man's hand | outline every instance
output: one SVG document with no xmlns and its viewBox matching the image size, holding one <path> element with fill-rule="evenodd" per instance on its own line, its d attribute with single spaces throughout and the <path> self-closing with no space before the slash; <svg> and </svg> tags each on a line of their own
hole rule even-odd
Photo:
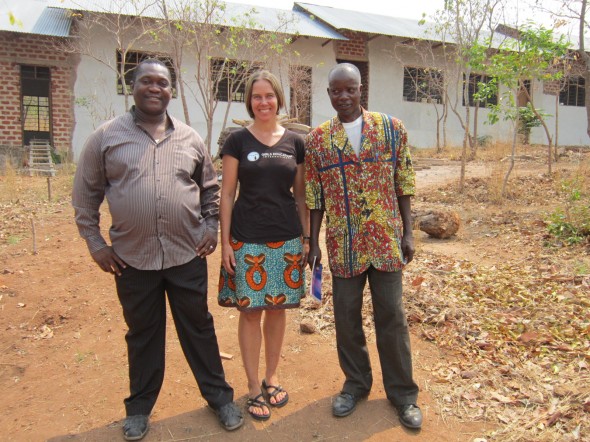
<svg viewBox="0 0 590 442">
<path fill-rule="evenodd" d="M 217 245 L 217 232 L 210 229 L 206 229 L 202 239 L 199 243 L 196 248 L 197 255 L 202 258 L 204 258 L 214 252 Z"/>
<path fill-rule="evenodd" d="M 99 266 L 103 271 L 120 276 L 121 274 L 121 269 L 126 268 L 126 264 L 122 261 L 120 257 L 116 254 L 111 246 L 107 246 L 99 250 L 91 255 L 94 260 Z"/>
<path fill-rule="evenodd" d="M 307 261 L 311 269 L 312 268 L 313 270 L 314 260 L 315 257 L 315 263 L 316 265 L 320 263 L 321 262 L 322 254 L 321 250 L 318 244 L 312 244 L 310 243 Z"/>
<path fill-rule="evenodd" d="M 302 252 L 301 259 L 299 263 L 303 269 L 307 263 L 310 247 L 308 242 L 304 241 L 302 245 Z"/>
<path fill-rule="evenodd" d="M 405 264 L 409 264 L 413 259 L 415 251 L 414 243 L 414 239 L 412 234 L 404 234 L 402 237 L 401 246 L 401 250 L 403 254 L 403 258 L 405 259 Z"/>
</svg>

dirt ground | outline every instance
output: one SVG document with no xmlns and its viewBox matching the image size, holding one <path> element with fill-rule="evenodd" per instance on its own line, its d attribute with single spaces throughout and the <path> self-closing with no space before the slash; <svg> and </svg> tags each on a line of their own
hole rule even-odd
<svg viewBox="0 0 590 442">
<path fill-rule="evenodd" d="M 0 421 L 1 439 L 8 441 L 99 441 L 122 440 L 123 399 L 128 393 L 126 350 L 124 339 L 126 329 L 111 277 L 100 270 L 91 259 L 73 221 L 73 212 L 65 195 L 60 202 L 42 205 L 35 214 L 35 244 L 33 240 L 29 219 L 21 216 L 22 234 L 10 241 L 5 237 L 0 248 L 0 383 L 2 388 Z M 425 416 L 422 431 L 409 431 L 400 425 L 395 411 L 385 398 L 373 335 L 369 336 L 369 346 L 374 368 L 374 387 L 369 398 L 350 417 L 338 419 L 331 416 L 331 401 L 342 385 L 343 377 L 338 364 L 333 333 L 300 333 L 301 311 L 288 312 L 288 322 L 280 370 L 281 383 L 289 392 L 291 399 L 287 407 L 272 410 L 273 416 L 268 422 L 258 423 L 247 417 L 243 428 L 231 433 L 223 431 L 201 397 L 181 351 L 171 318 L 168 323 L 167 358 L 165 382 L 151 419 L 151 428 L 145 441 L 225 440 L 230 441 L 290 440 L 295 441 L 346 440 L 355 441 L 473 441 L 484 436 L 497 422 L 470 422 L 447 415 L 428 387 L 434 382 L 431 368 L 442 361 L 451 361 L 455 357 L 425 339 L 412 327 L 412 345 L 416 379 L 421 389 L 419 403 Z M 234 357 L 223 361 L 228 381 L 235 389 L 235 399 L 244 408 L 247 390 L 236 333 L 238 317 L 236 310 L 217 307 L 215 293 L 220 263 L 220 248 L 209 258 L 209 307 L 214 317 L 221 351 Z M 460 255 L 479 262 L 492 259 L 481 251 L 480 233 L 473 222 L 452 240 L 437 241 L 416 230 L 418 250 Z M 454 162 L 418 171 L 418 182 L 420 194 L 458 177 L 458 164 Z M 490 176 L 490 164 L 472 164 L 467 171 L 470 176 Z M 518 173 L 543 173 L 545 165 L 533 162 L 518 169 Z M 510 251 L 498 249 L 497 260 Z M 104 211 L 103 227 L 108 225 L 108 214 Z M 4 211 L 3 216 L 18 216 Z"/>
</svg>

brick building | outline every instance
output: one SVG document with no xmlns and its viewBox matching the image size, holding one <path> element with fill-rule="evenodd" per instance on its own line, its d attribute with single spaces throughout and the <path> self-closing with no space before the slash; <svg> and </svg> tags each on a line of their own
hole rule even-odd
<svg viewBox="0 0 590 442">
<path fill-rule="evenodd" d="M 87 138 L 102 122 L 126 111 L 130 102 L 122 91 L 129 90 L 132 68 L 145 57 L 159 57 L 171 63 L 173 52 L 164 32 L 142 33 L 139 25 L 127 27 L 128 40 L 133 42 L 123 53 L 115 31 L 98 22 L 119 23 L 115 20 L 96 20 L 97 17 L 123 18 L 126 26 L 144 16 L 153 21 L 162 18 L 156 10 L 133 11 L 133 2 L 115 2 L 108 0 L 7 0 L 14 15 L 31 25 L 2 24 L 5 15 L 0 15 L 0 71 L 3 75 L 0 122 L 0 169 L 2 152 L 8 152 L 22 165 L 24 147 L 33 139 L 48 139 L 55 151 L 76 161 Z M 492 80 L 483 72 L 469 73 L 469 91 L 466 97 L 456 65 L 448 63 L 440 42 L 425 37 L 427 29 L 416 21 L 295 2 L 292 11 L 259 7 L 252 21 L 266 31 L 277 29 L 290 37 L 287 49 L 302 56 L 285 61 L 271 56 L 264 65 L 281 77 L 288 99 L 286 111 L 298 117 L 302 123 L 314 126 L 332 117 L 334 113 L 326 94 L 328 72 L 338 62 L 351 62 L 359 68 L 363 85 L 361 103 L 366 109 L 384 112 L 402 119 L 410 135 L 411 146 L 434 147 L 439 142 L 441 130 L 448 146 L 461 145 L 465 133 L 460 120 L 448 109 L 451 102 L 457 103 L 459 113 L 478 105 L 477 134 L 494 140 L 510 142 L 511 123 L 485 124 L 488 110 L 483 102 L 474 103 L 475 84 Z M 559 134 L 559 144 L 588 144 L 583 66 L 559 82 L 531 81 L 530 92 L 536 107 L 553 115 L 547 120 L 552 133 Z M 211 123 L 202 115 L 202 97 L 187 95 L 187 110 L 176 94 L 170 103 L 169 110 L 174 116 L 190 115 L 190 124 L 204 137 L 214 141 L 232 119 L 247 119 L 243 90 L 230 91 L 220 87 L 215 98 L 219 106 Z M 183 84 L 192 92 L 200 89 L 195 79 L 203 75 L 201 67 L 209 65 L 209 72 L 215 72 L 221 60 L 239 68 L 247 55 L 225 53 L 221 40 L 213 54 L 202 54 L 198 63 L 193 44 L 185 48 L 182 67 Z M 224 11 L 235 18 L 251 14 L 249 5 L 234 4 Z M 86 44 L 77 56 L 63 49 L 68 41 Z M 530 140 L 535 143 L 546 143 L 544 132 L 536 127 Z M 441 115 L 450 115 L 442 126 Z M 213 142 L 211 153 L 215 154 L 218 148 Z M 230 33 L 219 33 L 220 40 Z M 123 80 L 117 74 L 126 71 Z M 228 75 L 225 86 L 231 82 Z"/>
<path fill-rule="evenodd" d="M 77 61 L 76 57 L 60 49 L 63 41 L 69 35 L 69 22 L 64 10 L 49 10 L 43 18 L 43 12 L 32 29 L 28 29 L 21 23 L 3 27 L 0 31 L 0 73 L 3 80 L 0 84 L 0 105 L 3 111 L 0 115 L 0 154 L 9 159 L 16 168 L 26 163 L 26 148 L 32 140 L 48 140 L 55 154 L 62 156 L 71 156 L 71 143 L 74 126 L 74 98 L 73 91 Z M 51 21 L 51 28 L 45 25 Z"/>
</svg>

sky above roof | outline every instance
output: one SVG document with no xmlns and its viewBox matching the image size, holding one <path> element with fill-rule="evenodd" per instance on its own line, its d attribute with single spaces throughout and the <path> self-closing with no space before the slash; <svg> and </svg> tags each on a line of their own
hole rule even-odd
<svg viewBox="0 0 590 442">
<path fill-rule="evenodd" d="M 300 2 L 322 6 L 326 6 L 395 17 L 410 18 L 419 20 L 423 18 L 432 19 L 436 12 L 444 7 L 445 0 L 413 0 L 409 1 L 393 0 L 306 0 Z M 527 20 L 532 20 L 547 27 L 552 26 L 553 20 L 550 14 L 544 13 L 541 9 L 554 10 L 560 10 L 559 0 L 539 0 L 542 7 L 533 7 L 537 0 L 507 0 L 506 15 L 506 22 L 512 25 L 526 23 Z M 235 2 L 284 9 L 292 9 L 294 0 L 235 0 Z"/>
</svg>

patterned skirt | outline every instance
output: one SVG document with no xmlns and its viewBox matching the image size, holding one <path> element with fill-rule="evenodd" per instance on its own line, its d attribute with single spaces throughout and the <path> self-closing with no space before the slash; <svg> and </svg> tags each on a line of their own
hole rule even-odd
<svg viewBox="0 0 590 442">
<path fill-rule="evenodd" d="M 288 241 L 274 242 L 263 244 L 248 243 L 236 241 L 232 238 L 231 242 L 236 262 L 235 276 L 230 276 L 221 265 L 219 284 L 218 302 L 220 306 L 229 307 L 235 307 L 241 311 L 267 309 L 280 309 L 295 308 L 300 305 L 300 299 L 305 295 L 305 282 L 304 271 L 299 263 L 302 252 L 302 245 L 300 237 Z"/>
</svg>

